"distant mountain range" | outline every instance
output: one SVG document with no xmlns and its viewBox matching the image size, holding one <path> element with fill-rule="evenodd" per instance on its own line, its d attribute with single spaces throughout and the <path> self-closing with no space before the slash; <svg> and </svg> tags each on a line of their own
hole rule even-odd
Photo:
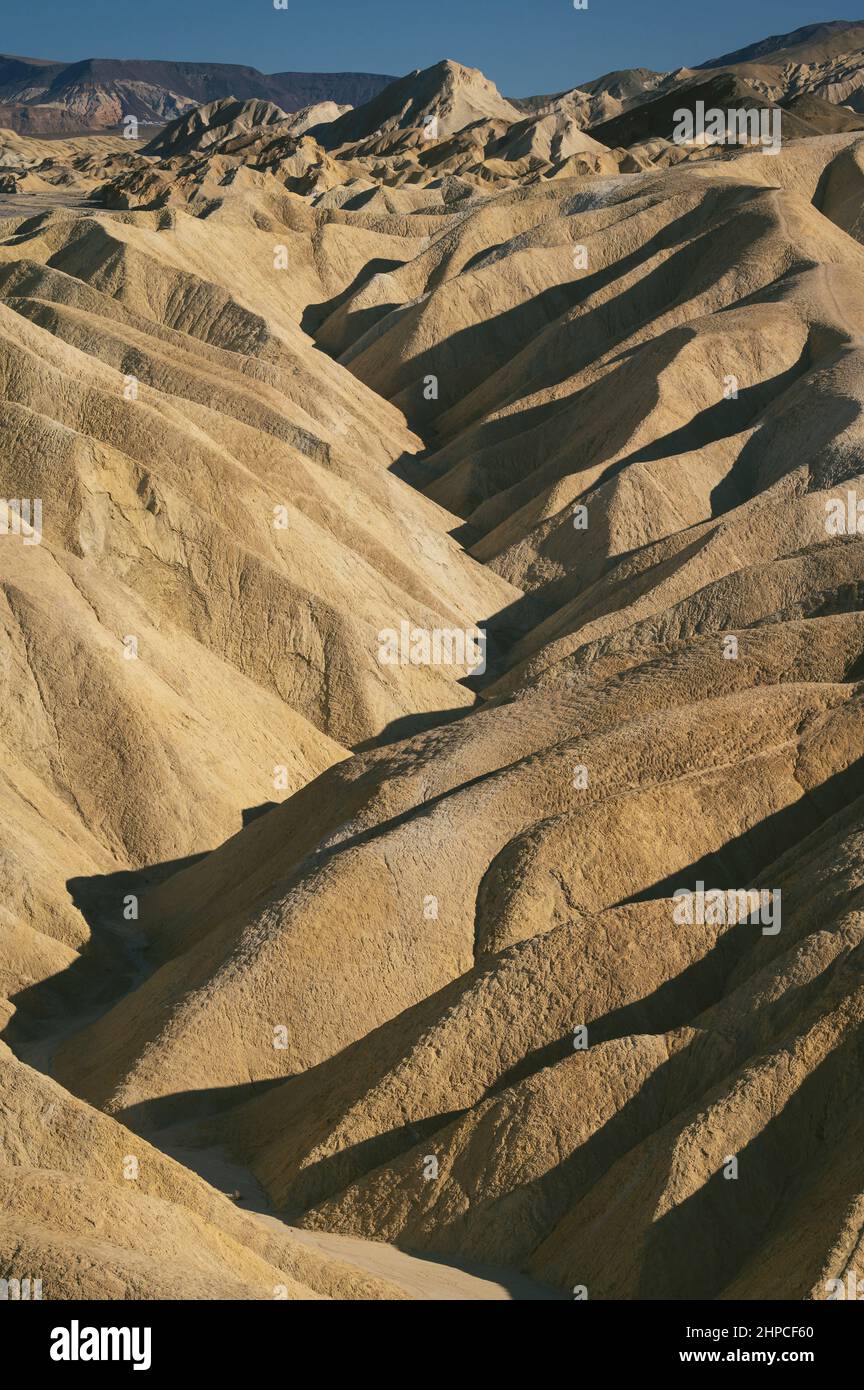
<svg viewBox="0 0 864 1390">
<path fill-rule="evenodd" d="M 227 64 L 148 61 L 93 58 L 70 64 L 0 54 L 0 126 L 31 134 L 69 134 L 117 127 L 125 116 L 134 115 L 143 125 L 164 125 L 192 108 L 225 97 L 272 101 L 288 113 L 324 101 L 353 106 L 368 102 L 395 79 L 384 74 L 283 72 L 267 75 L 251 67 Z"/>
<path fill-rule="evenodd" d="M 782 59 L 794 62 L 821 62 L 864 46 L 864 21 L 834 20 L 802 27 L 783 35 L 771 36 L 745 47 L 699 64 L 700 69 L 750 63 L 758 63 L 768 59 L 772 64 Z"/>
<path fill-rule="evenodd" d="M 326 101 L 355 108 L 368 104 L 395 83 L 380 107 L 363 114 L 382 117 L 383 123 L 410 124 L 417 110 L 425 109 L 427 94 L 413 90 L 419 73 L 397 78 L 386 74 L 285 72 L 265 74 L 252 67 L 228 64 L 91 58 L 73 64 L 0 55 L 0 126 L 25 134 L 69 134 L 116 129 L 129 114 L 145 126 L 163 126 L 196 107 L 227 99 L 271 102 L 288 114 Z M 689 68 L 664 73 L 638 68 L 612 72 L 555 95 L 505 99 L 480 73 L 473 84 L 467 118 L 497 114 L 506 118 L 550 109 L 566 98 L 568 107 L 586 129 L 612 121 L 634 108 L 698 80 L 696 75 L 709 70 L 733 70 L 760 98 L 775 102 L 806 96 L 861 110 L 864 104 L 864 20 L 832 20 L 776 35 Z M 456 129 L 461 112 L 461 91 L 454 91 L 440 103 L 447 129 Z M 357 118 L 347 112 L 332 137 L 357 138 Z M 434 72 L 469 71 L 452 62 L 428 71 Z"/>
</svg>

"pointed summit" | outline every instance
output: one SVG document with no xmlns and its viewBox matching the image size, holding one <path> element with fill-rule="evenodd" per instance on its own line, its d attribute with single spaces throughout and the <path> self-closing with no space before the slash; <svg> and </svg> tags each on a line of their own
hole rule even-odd
<svg viewBox="0 0 864 1390">
<path fill-rule="evenodd" d="M 328 148 L 364 140 L 379 133 L 387 133 L 426 126 L 435 118 L 437 138 L 444 138 L 481 119 L 521 120 L 524 115 L 500 94 L 496 86 L 480 71 L 447 59 L 423 70 L 415 70 L 386 87 L 378 96 L 313 134 Z"/>
</svg>

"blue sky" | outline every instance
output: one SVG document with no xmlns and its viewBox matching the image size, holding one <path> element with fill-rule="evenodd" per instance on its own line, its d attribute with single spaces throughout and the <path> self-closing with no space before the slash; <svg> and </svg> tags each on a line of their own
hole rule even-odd
<svg viewBox="0 0 864 1390">
<path fill-rule="evenodd" d="M 560 90 L 616 68 L 639 66 L 662 69 L 694 64 L 766 36 L 828 19 L 848 17 L 825 8 L 825 0 L 734 0 L 712 5 L 684 0 L 588 0 L 588 11 L 575 12 L 572 0 L 288 0 L 288 10 L 275 11 L 272 0 L 34 0 L 8 7 L 0 26 L 0 47 L 7 53 L 71 60 L 94 56 L 178 59 L 245 63 L 267 71 L 295 70 L 370 71 L 400 74 L 447 57 L 481 68 L 510 96 Z"/>
</svg>

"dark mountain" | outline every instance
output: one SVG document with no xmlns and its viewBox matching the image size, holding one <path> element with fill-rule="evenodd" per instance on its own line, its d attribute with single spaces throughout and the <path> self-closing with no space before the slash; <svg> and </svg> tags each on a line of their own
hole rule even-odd
<svg viewBox="0 0 864 1390">
<path fill-rule="evenodd" d="M 670 139 L 675 125 L 675 112 L 685 108 L 694 109 L 696 101 L 703 100 L 708 108 L 749 108 L 771 109 L 777 104 L 768 101 L 733 73 L 719 73 L 705 81 L 678 86 L 656 99 L 640 105 L 610 120 L 591 127 L 590 136 L 611 148 L 626 147 L 659 137 Z M 792 138 L 820 133 L 792 112 L 784 110 L 782 120 L 783 135 Z"/>
<path fill-rule="evenodd" d="M 289 112 L 328 99 L 352 107 L 370 101 L 394 79 L 382 74 L 281 72 L 266 75 L 251 67 L 229 64 L 168 62 L 145 60 L 89 59 L 69 64 L 0 54 L 0 125 L 28 133 L 65 133 L 118 127 L 125 116 L 134 115 L 143 125 L 161 125 L 180 116 L 193 107 L 228 97 L 270 101 Z"/>
<path fill-rule="evenodd" d="M 698 70 L 755 62 L 818 62 L 848 52 L 852 52 L 864 46 L 864 21 L 835 20 L 806 26 L 782 35 L 771 36 L 752 44 L 697 65 Z"/>
<path fill-rule="evenodd" d="M 692 74 L 713 69 L 753 64 L 781 68 L 787 64 L 820 64 L 844 54 L 857 52 L 864 49 L 864 21 L 835 20 L 805 26 L 785 34 L 770 36 L 747 46 L 682 70 L 684 81 L 692 80 Z M 610 73 L 588 82 L 579 82 L 576 89 L 596 97 L 604 95 L 621 102 L 625 110 L 651 99 L 652 89 L 676 88 L 676 74 L 655 72 L 642 67 Z M 549 95 L 510 98 L 513 104 L 525 112 L 536 112 L 546 109 L 566 96 L 567 91 Z M 837 129 L 851 128 L 840 124 Z"/>
<path fill-rule="evenodd" d="M 847 109 L 808 93 L 784 100 L 781 104 L 785 111 L 804 121 L 815 130 L 823 134 L 834 134 L 864 129 L 864 115 Z"/>
</svg>

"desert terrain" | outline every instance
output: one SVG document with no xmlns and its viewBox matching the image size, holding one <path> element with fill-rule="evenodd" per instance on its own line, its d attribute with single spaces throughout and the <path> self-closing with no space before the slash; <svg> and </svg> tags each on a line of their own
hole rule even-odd
<svg viewBox="0 0 864 1390">
<path fill-rule="evenodd" d="M 449 59 L 394 80 L 346 73 L 340 86 L 272 80 L 166 106 L 158 73 L 1 71 L 0 262 L 0 682 L 5 716 L 0 731 L 0 1277 L 41 1277 L 45 1298 L 142 1300 L 828 1299 L 864 1267 L 864 25 L 837 21 L 668 73 L 631 69 L 552 96 L 503 95 L 483 73 Z M 783 132 L 776 146 L 676 139 L 675 111 L 693 105 L 762 111 Z M 142 129 L 131 139 L 118 127 L 134 79 Z"/>
</svg>

